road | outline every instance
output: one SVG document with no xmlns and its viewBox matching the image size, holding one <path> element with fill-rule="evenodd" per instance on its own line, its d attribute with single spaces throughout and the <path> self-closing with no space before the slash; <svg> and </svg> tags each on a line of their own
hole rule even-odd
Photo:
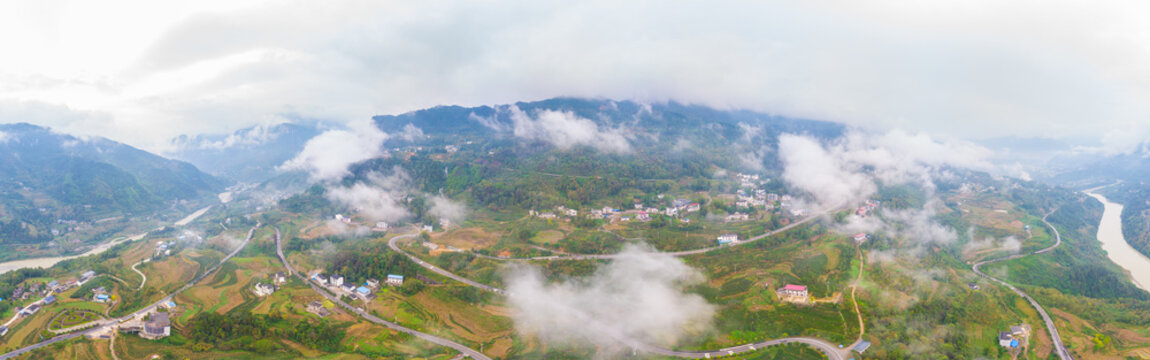
<svg viewBox="0 0 1150 360">
<path fill-rule="evenodd" d="M 282 250 L 280 229 L 276 228 L 275 242 L 277 250 L 277 254 L 287 270 L 292 273 L 309 285 L 313 290 L 331 301 L 369 321 L 389 328 L 404 333 L 408 334 L 429 342 L 454 349 L 465 355 L 474 359 L 487 360 L 492 360 L 482 353 L 466 346 L 444 338 L 414 330 L 382 319 L 344 302 L 334 295 L 319 287 L 319 286 L 305 277 L 304 273 L 294 271 L 283 254 Z"/>
<path fill-rule="evenodd" d="M 132 265 L 131 269 L 136 272 L 141 276 L 142 280 L 137 289 L 137 291 L 142 290 L 142 289 L 145 284 L 147 280 L 147 278 L 145 274 L 139 270 L 138 271 L 137 266 L 141 264 L 142 260 L 141 261 Z"/>
<path fill-rule="evenodd" d="M 687 351 L 679 351 L 644 343 L 615 332 L 611 327 L 599 324 L 588 318 L 585 326 L 595 327 L 600 331 L 611 335 L 622 343 L 634 349 L 661 355 L 688 358 L 708 358 L 726 356 L 753 351 L 772 345 L 791 343 L 802 343 L 812 346 L 827 355 L 830 360 L 845 360 L 851 358 L 851 346 L 840 348 L 836 345 L 821 339 L 806 337 L 792 337 L 776 339 L 713 350 Z M 398 245 L 399 240 L 418 237 L 419 231 L 392 237 L 388 243 L 389 247 L 426 269 L 454 280 L 483 290 L 503 295 L 508 294 L 505 290 L 476 282 L 437 267 L 401 249 Z M 602 255 L 586 255 L 552 256 L 531 258 L 531 260 L 563 260 L 608 259 L 618 256 L 614 254 L 604 254 Z M 785 231 L 812 220 L 819 215 L 816 215 L 741 242 L 740 244 L 755 241 Z M 677 256 L 682 256 L 705 253 L 722 247 L 709 247 L 701 249 L 668 253 Z M 529 260 L 525 258 L 496 258 L 503 260 Z M 572 309 L 570 313 L 579 316 L 578 309 Z M 860 313 L 860 326 L 862 321 Z"/>
<path fill-rule="evenodd" d="M 108 327 L 116 326 L 120 323 L 140 317 L 147 313 L 154 311 L 158 306 L 171 300 L 174 296 L 191 287 L 213 272 L 245 248 L 254 235 L 255 230 L 262 225 L 258 223 L 250 229 L 246 238 L 236 249 L 226 256 L 217 264 L 192 280 L 179 289 L 160 300 L 144 308 L 130 314 L 117 318 L 100 320 L 93 323 L 93 327 L 64 335 L 56 336 L 36 344 L 31 345 L 0 355 L 0 360 L 7 360 L 37 349 L 59 342 L 99 332 L 108 331 Z"/>
<path fill-rule="evenodd" d="M 1061 245 L 1061 236 L 1057 229 L 1051 224 L 1046 219 L 1053 211 L 1042 218 L 1042 222 L 1053 231 L 1056 241 L 1052 246 L 1026 254 L 1018 254 L 992 260 L 987 260 L 978 262 L 973 265 L 973 271 L 982 276 L 992 280 L 1010 289 L 1020 296 L 1026 299 L 1038 312 L 1044 321 L 1054 345 L 1056 352 L 1060 359 L 1065 360 L 1073 360 L 1073 358 L 1065 346 L 1052 319 L 1041 305 L 1035 300 L 1027 294 L 1014 286 L 1000 279 L 988 275 L 984 273 L 979 269 L 982 265 L 1016 259 L 1032 255 L 1042 254 L 1050 251 Z"/>
</svg>

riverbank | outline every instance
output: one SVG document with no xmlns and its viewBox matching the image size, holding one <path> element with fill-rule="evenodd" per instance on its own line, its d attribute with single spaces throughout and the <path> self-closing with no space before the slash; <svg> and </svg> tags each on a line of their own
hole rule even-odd
<svg viewBox="0 0 1150 360">
<path fill-rule="evenodd" d="M 1102 195 L 1088 191 L 1086 194 L 1100 201 L 1104 206 L 1104 211 L 1098 229 L 1097 238 L 1110 259 L 1124 269 L 1127 274 L 1136 285 L 1144 290 L 1150 291 L 1147 286 L 1150 286 L 1150 259 L 1132 247 L 1123 236 L 1121 225 L 1121 214 L 1124 207 L 1120 204 L 1111 202 Z"/>
</svg>

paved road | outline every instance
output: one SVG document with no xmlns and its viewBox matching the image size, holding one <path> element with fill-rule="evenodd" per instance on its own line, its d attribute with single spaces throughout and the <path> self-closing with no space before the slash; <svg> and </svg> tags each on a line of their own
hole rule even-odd
<svg viewBox="0 0 1150 360">
<path fill-rule="evenodd" d="M 1045 219 L 1051 214 L 1049 213 L 1041 219 L 1054 233 L 1057 241 L 1052 246 L 1026 254 L 1018 254 L 992 260 L 981 261 L 973 265 L 973 270 L 978 274 L 994 281 L 1010 289 L 1020 296 L 1026 299 L 1038 312 L 1043 319 L 1053 341 L 1057 355 L 1063 360 L 1073 360 L 1073 358 L 1065 346 L 1052 319 L 1040 304 L 1030 296 L 1014 286 L 1004 281 L 986 274 L 979 269 L 982 265 L 992 263 L 1016 259 L 1032 255 L 1042 254 L 1050 251 L 1061 245 L 1061 239 L 1060 234 L 1056 228 Z"/>
<path fill-rule="evenodd" d="M 140 283 L 136 291 L 142 290 L 142 288 L 145 284 L 147 279 L 146 275 L 144 273 L 137 269 L 137 266 L 141 264 L 142 260 L 141 261 L 132 265 L 131 269 L 139 274 L 142 278 L 141 285 Z"/>
<path fill-rule="evenodd" d="M 193 286 L 204 278 L 212 273 L 246 247 L 254 235 L 255 230 L 262 225 L 258 223 L 250 229 L 246 239 L 232 252 L 226 256 L 217 264 L 179 289 L 160 300 L 142 309 L 127 315 L 117 318 L 100 320 L 94 323 L 94 327 L 64 335 L 56 336 L 36 344 L 31 345 L 0 355 L 0 360 L 7 360 L 37 349 L 59 342 L 95 333 L 106 331 L 108 326 L 116 326 L 120 323 L 142 316 L 147 313 L 154 311 L 156 307 L 169 301 L 177 294 Z"/>
<path fill-rule="evenodd" d="M 623 334 L 615 332 L 613 328 L 598 323 L 588 317 L 584 325 L 595 328 L 601 332 L 606 333 L 633 349 L 661 355 L 688 358 L 708 358 L 725 356 L 754 351 L 771 345 L 791 343 L 801 343 L 809 345 L 823 352 L 831 360 L 845 360 L 851 357 L 850 346 L 843 348 L 824 340 L 807 337 L 792 337 L 776 339 L 713 350 L 681 351 L 656 346 L 632 339 Z M 408 234 L 398 235 L 389 240 L 388 244 L 391 249 L 404 255 L 422 267 L 438 274 L 483 290 L 504 295 L 508 294 L 505 290 L 476 282 L 437 267 L 401 249 L 398 245 L 399 240 L 416 237 L 419 233 L 413 232 Z M 616 257 L 615 253 L 601 255 L 579 255 L 538 257 L 533 259 L 571 260 L 576 259 L 607 259 Z M 784 227 L 741 242 L 740 244 L 758 240 L 785 231 L 814 219 L 816 215 L 791 224 Z M 669 253 L 675 256 L 683 256 L 704 253 L 718 249 L 721 247 L 710 247 L 701 249 Z M 578 309 L 572 309 L 570 313 L 579 317 Z M 514 260 L 528 260 L 523 257 Z M 498 259 L 512 260 L 507 258 Z"/>
<path fill-rule="evenodd" d="M 374 323 L 385 326 L 391 329 L 408 334 L 429 342 L 454 349 L 471 358 L 483 360 L 492 360 L 480 352 L 458 343 L 444 338 L 414 330 L 382 319 L 344 302 L 337 296 L 330 293 L 305 277 L 304 273 L 300 272 L 295 272 L 287 261 L 282 251 L 281 238 L 281 233 L 277 227 L 276 232 L 275 241 L 277 249 L 277 254 L 290 273 L 295 273 L 295 275 L 306 283 L 315 291 L 334 303 Z"/>
</svg>

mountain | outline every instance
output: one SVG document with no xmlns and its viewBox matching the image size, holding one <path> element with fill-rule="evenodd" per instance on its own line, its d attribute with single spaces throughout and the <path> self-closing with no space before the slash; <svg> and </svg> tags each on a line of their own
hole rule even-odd
<svg viewBox="0 0 1150 360">
<path fill-rule="evenodd" d="M 591 121 L 597 126 L 612 128 L 625 128 L 665 137 L 689 136 L 698 134 L 698 130 L 704 129 L 728 139 L 734 139 L 745 135 L 748 126 L 769 135 L 783 132 L 808 133 L 822 137 L 836 137 L 844 131 L 843 125 L 829 122 L 790 118 L 744 110 L 723 110 L 674 102 L 658 103 L 644 103 L 598 99 L 570 98 L 554 98 L 533 102 L 520 102 L 508 105 L 470 107 L 452 106 L 440 106 L 398 115 L 380 115 L 372 117 L 379 128 L 387 133 L 402 133 L 410 131 L 407 126 L 412 125 L 427 135 L 494 135 L 527 131 L 523 126 L 523 121 L 516 121 L 516 114 L 520 113 L 532 117 L 542 111 L 555 111 L 568 113 Z"/>
<path fill-rule="evenodd" d="M 48 237 L 27 228 L 45 228 L 61 219 L 84 221 L 99 217 L 145 212 L 160 208 L 169 201 L 191 199 L 211 194 L 223 188 L 224 183 L 187 163 L 168 159 L 130 146 L 103 138 L 82 138 L 54 132 L 47 128 L 21 123 L 17 124 L 0 124 L 0 180 L 0 239 L 6 242 L 42 241 Z"/>
<path fill-rule="evenodd" d="M 203 170 L 214 175 L 238 181 L 251 182 L 263 181 L 275 176 L 275 167 L 294 157 L 303 148 L 307 141 L 322 131 L 317 125 L 283 123 L 276 125 L 267 126 L 261 125 L 242 129 L 226 135 L 201 135 L 191 136 L 183 135 L 171 141 L 179 149 L 168 154 L 174 158 L 189 162 Z"/>
</svg>

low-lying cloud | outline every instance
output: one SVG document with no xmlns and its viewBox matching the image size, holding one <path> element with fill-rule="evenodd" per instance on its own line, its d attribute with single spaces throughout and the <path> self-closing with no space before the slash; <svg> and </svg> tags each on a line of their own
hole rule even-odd
<svg viewBox="0 0 1150 360">
<path fill-rule="evenodd" d="M 466 218 L 467 210 L 466 206 L 464 204 L 453 201 L 443 196 L 435 196 L 431 198 L 431 204 L 430 213 L 440 219 L 447 219 L 455 223 L 460 223 Z"/>
<path fill-rule="evenodd" d="M 297 156 L 281 165 L 277 169 L 290 171 L 295 170 L 307 171 L 312 181 L 332 181 L 337 180 L 349 174 L 348 167 L 352 164 L 383 155 L 382 144 L 389 136 L 377 128 L 369 121 L 354 123 L 349 130 L 329 130 L 309 140 Z"/>
<path fill-rule="evenodd" d="M 410 181 L 408 174 L 400 168 L 395 167 L 390 175 L 375 173 L 368 174 L 367 181 L 356 183 L 350 186 L 329 186 L 326 196 L 334 202 L 348 207 L 353 211 L 371 221 L 384 221 L 393 222 L 408 217 L 410 213 L 403 204 L 408 192 L 407 185 Z"/>
<path fill-rule="evenodd" d="M 592 121 L 568 111 L 542 110 L 533 114 L 534 118 L 516 106 L 509 106 L 508 110 L 513 124 L 513 132 L 515 136 L 527 139 L 548 142 L 562 149 L 568 149 L 572 147 L 581 145 L 595 148 L 601 151 L 617 153 L 629 153 L 631 148 L 628 136 L 621 128 L 602 128 Z"/>
<path fill-rule="evenodd" d="M 812 137 L 783 133 L 779 138 L 779 154 L 784 166 L 783 179 L 793 187 L 809 194 L 822 206 L 832 206 L 868 198 L 876 191 L 880 182 L 887 185 L 911 183 L 933 190 L 933 178 L 942 175 L 942 169 L 948 166 L 984 170 L 992 168 L 987 159 L 990 155 L 990 150 L 965 141 L 939 141 L 923 133 L 913 134 L 898 130 L 893 130 L 884 134 L 868 134 L 860 132 L 851 132 L 840 138 L 825 144 Z"/>
<path fill-rule="evenodd" d="M 535 335 L 547 343 L 592 345 L 603 351 L 614 348 L 622 350 L 636 341 L 659 344 L 672 345 L 687 336 L 704 332 L 710 329 L 716 308 L 698 295 L 685 293 L 684 288 L 705 281 L 704 276 L 675 257 L 657 252 L 646 245 L 627 245 L 619 256 L 586 279 L 573 279 L 557 283 L 548 283 L 539 268 L 523 265 L 511 268 L 504 277 L 509 289 L 508 300 L 513 309 L 513 317 L 518 331 L 524 334 Z"/>
</svg>

